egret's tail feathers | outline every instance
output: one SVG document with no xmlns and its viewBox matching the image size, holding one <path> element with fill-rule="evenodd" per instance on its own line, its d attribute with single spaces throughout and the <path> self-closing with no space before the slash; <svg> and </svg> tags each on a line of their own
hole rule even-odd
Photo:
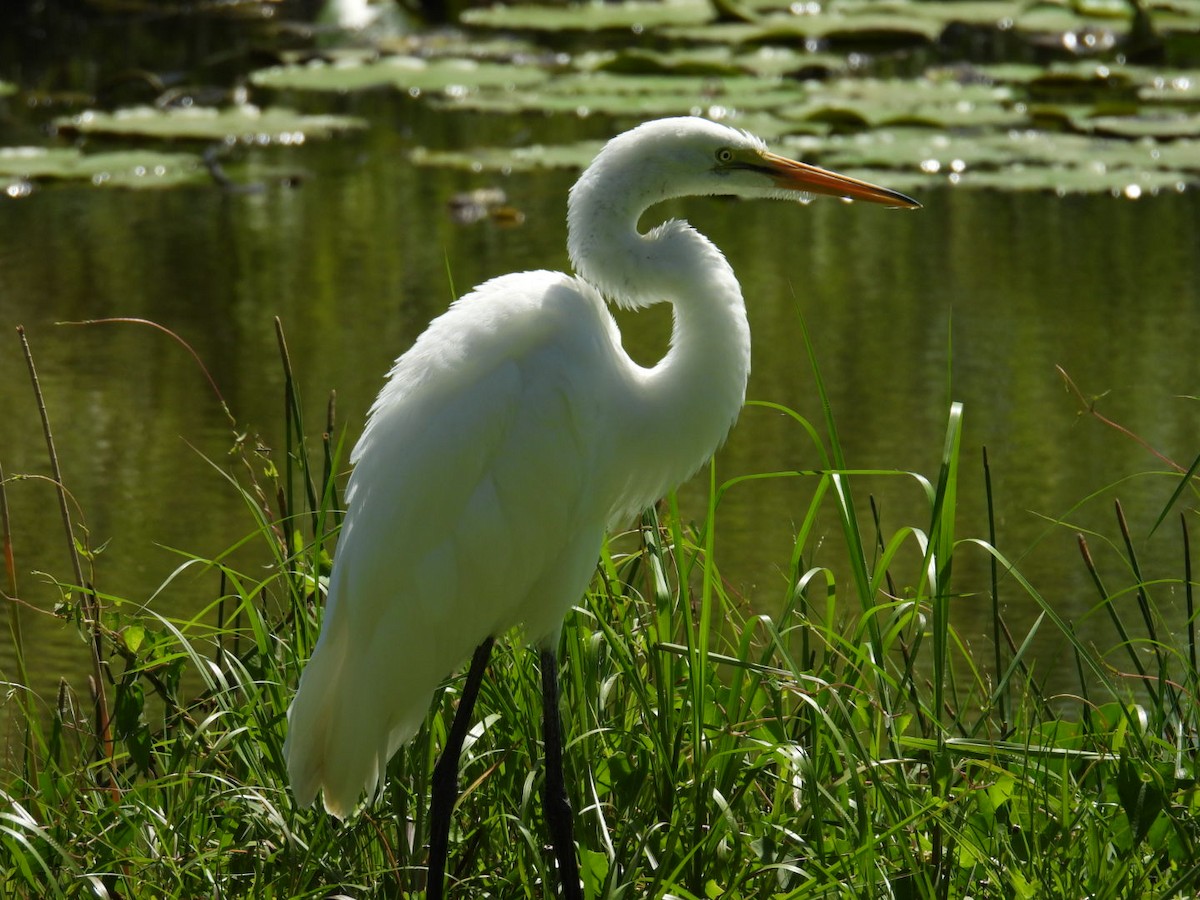
<svg viewBox="0 0 1200 900">
<path fill-rule="evenodd" d="M 304 672 L 288 713 L 288 733 L 284 748 L 291 788 L 299 806 L 309 806 L 322 794 L 324 808 L 332 815 L 345 819 L 354 809 L 365 792 L 370 798 L 381 788 L 388 760 L 399 746 L 414 736 L 422 724 L 436 679 L 431 686 L 408 684 L 398 686 L 394 673 L 373 669 L 368 648 L 349 646 L 336 622 L 325 632 Z"/>
</svg>

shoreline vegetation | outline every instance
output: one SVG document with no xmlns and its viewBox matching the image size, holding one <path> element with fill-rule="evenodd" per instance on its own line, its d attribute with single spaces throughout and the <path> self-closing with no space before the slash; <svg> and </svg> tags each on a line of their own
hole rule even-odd
<svg viewBox="0 0 1200 900">
<path fill-rule="evenodd" d="M 1111 534 L 1079 534 L 1080 559 L 1096 589 L 1090 614 L 1112 622 L 1109 646 L 1086 644 L 996 547 L 989 466 L 962 455 L 963 407 L 949 405 L 939 468 L 929 474 L 852 470 L 844 458 L 814 347 L 807 351 L 826 417 L 812 422 L 781 406 L 764 404 L 808 433 L 821 469 L 720 478 L 710 466 L 708 516 L 683 522 L 673 496 L 647 512 L 631 533 L 607 544 L 591 588 L 563 627 L 562 705 L 585 896 L 590 898 L 1027 897 L 1191 897 L 1200 889 L 1200 692 L 1190 534 L 1195 518 L 1200 458 L 1182 467 L 1164 459 L 1156 476 L 1178 482 L 1148 539 L 1177 530 L 1184 548 L 1176 571 L 1145 571 L 1118 501 Z M 69 485 L 62 484 L 32 351 L 21 334 L 75 568 L 63 581 L 59 615 L 73 622 L 90 644 L 93 695 L 34 696 L 26 686 L 13 541 L 23 524 L 8 521 L 4 490 L 26 474 L 0 473 L 9 622 L 18 652 L 17 671 L 2 673 L 11 728 L 0 776 L 0 897 L 408 897 L 423 889 L 428 782 L 460 686 L 449 677 L 421 733 L 393 759 L 383 796 L 341 824 L 316 809 L 294 808 L 282 755 L 287 705 L 319 629 L 325 577 L 336 542 L 346 449 L 331 399 L 318 439 L 306 422 L 281 325 L 275 322 L 285 381 L 283 445 L 273 457 L 260 453 L 227 406 L 234 441 L 228 459 L 212 466 L 244 500 L 250 525 L 218 559 L 184 557 L 161 591 L 185 571 L 206 571 L 218 584 L 212 604 L 187 620 L 169 620 L 89 583 L 87 546 L 70 524 Z M 497 645 L 464 754 L 449 873 L 452 892 L 470 897 L 537 898 L 554 879 L 541 835 L 537 658 L 512 636 Z M 719 560 L 721 498 L 745 479 L 806 478 L 816 487 L 797 528 L 783 604 L 771 616 L 754 612 L 722 582 Z M 874 506 L 854 499 L 862 475 L 917 479 L 929 502 L 924 520 L 884 532 Z M 1050 695 L 1026 653 L 1041 628 L 1061 633 L 1078 692 Z M 966 595 L 992 603 L 990 646 L 970 646 L 954 629 L 954 605 Z M 984 535 L 964 533 L 955 513 L 959 482 L 983 478 L 990 508 Z M 1040 612 L 1030 630 L 1012 633 L 1003 617 L 1004 594 L 1024 593 Z M 958 583 L 954 561 L 970 554 L 989 560 L 983 583 Z M 230 561 L 249 548 L 271 564 L 250 569 Z M 818 530 L 819 514 L 839 524 Z"/>
</svg>

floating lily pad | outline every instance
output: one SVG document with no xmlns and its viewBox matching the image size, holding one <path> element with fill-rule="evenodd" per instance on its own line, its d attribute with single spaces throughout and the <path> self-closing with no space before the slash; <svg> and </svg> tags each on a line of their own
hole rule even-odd
<svg viewBox="0 0 1200 900">
<path fill-rule="evenodd" d="M 1161 34 L 1200 34 L 1200 0 L 1152 0 L 1147 4 L 1155 29 Z"/>
<path fill-rule="evenodd" d="M 460 151 L 435 151 L 417 147 L 409 157 L 415 164 L 460 169 L 476 172 L 499 172 L 504 173 L 545 169 L 582 169 L 593 159 L 603 146 L 604 141 L 585 141 L 560 145 L 535 145 L 511 148 L 491 147 L 477 148 Z"/>
<path fill-rule="evenodd" d="M 996 132 L 980 134 L 947 134 L 914 129 L 895 129 L 821 138 L 795 138 L 785 145 L 786 152 L 841 171 L 863 169 L 880 170 L 889 169 L 910 175 L 919 172 L 929 178 L 961 186 L 1069 192 L 1121 191 L 1137 184 L 1147 191 L 1200 182 L 1200 141 L 1178 141 L 1171 144 L 1102 140 L 1084 135 L 1029 132 Z M 886 182 L 904 189 L 897 177 L 889 173 Z"/>
<path fill-rule="evenodd" d="M 574 31 L 629 30 L 636 32 L 667 25 L 699 24 L 713 19 L 713 9 L 710 3 L 699 0 L 674 0 L 670 2 L 647 2 L 634 0 L 623 3 L 588 2 L 563 6 L 525 5 L 496 5 L 484 8 L 464 10 L 460 19 L 466 25 L 499 29 L 561 32 Z"/>
<path fill-rule="evenodd" d="M 1066 4 L 1046 2 L 1027 4 L 1014 21 L 1013 26 L 1017 31 L 1059 35 L 1076 32 L 1089 27 L 1094 28 L 1101 32 L 1126 31 L 1131 17 L 1131 7 L 1126 5 L 1124 16 L 1098 16 L 1082 14 Z"/>
<path fill-rule="evenodd" d="M 1174 115 L 1165 113 L 1152 115 L 1114 116 L 1094 116 L 1077 123 L 1080 130 L 1084 130 L 1098 135 L 1131 139 L 1150 138 L 1161 140 L 1171 140 L 1179 138 L 1200 138 L 1200 113 Z"/>
<path fill-rule="evenodd" d="M 805 103 L 780 109 L 779 114 L 784 119 L 814 122 L 826 122 L 841 128 L 863 128 L 887 125 L 918 125 L 937 128 L 994 127 L 1017 127 L 1025 122 L 1025 117 L 1012 109 L 1013 90 L 1004 86 L 922 78 L 918 79 L 856 79 L 811 85 Z"/>
<path fill-rule="evenodd" d="M 1157 71 L 1139 85 L 1138 92 L 1139 99 L 1149 102 L 1165 104 L 1183 104 L 1200 105 L 1200 72 L 1169 72 Z"/>
<path fill-rule="evenodd" d="M 250 144 L 299 144 L 314 138 L 326 138 L 338 132 L 366 128 L 364 120 L 349 117 L 326 115 L 304 115 L 288 109 L 274 108 L 263 110 L 253 105 L 245 104 L 228 108 L 190 107 L 164 110 L 150 107 L 138 107 L 108 112 L 91 111 L 54 120 L 61 130 L 86 134 L 133 136 L 147 138 L 238 142 Z"/>
<path fill-rule="evenodd" d="M 587 141 L 562 145 L 544 145 L 510 148 L 484 147 L 461 151 L 433 151 L 418 147 L 409 157 L 414 164 L 452 168 L 479 173 L 485 172 L 506 174 L 551 169 L 580 170 L 592 161 L 603 146 L 603 141 Z M 892 171 L 886 176 L 894 181 L 904 181 L 899 187 L 913 187 L 929 180 L 914 170 L 907 179 L 897 179 Z M 879 171 L 860 168 L 845 173 L 868 180 L 879 180 Z"/>
<path fill-rule="evenodd" d="M 531 39 L 522 38 L 506 33 L 487 34 L 461 29 L 440 29 L 431 31 L 407 31 L 402 34 L 384 37 L 372 42 L 371 57 L 378 57 L 381 53 L 388 56 L 415 56 L 427 59 L 453 58 L 506 63 L 512 65 L 514 61 L 529 60 L 555 54 Z M 293 59 L 283 58 L 285 62 L 299 63 L 309 60 L 308 55 Z"/>
<path fill-rule="evenodd" d="M 940 22 L 915 18 L 905 15 L 884 14 L 869 16 L 846 16 L 840 19 L 831 16 L 822 21 L 819 28 L 807 32 L 807 36 L 821 39 L 834 44 L 904 46 L 934 42 L 944 29 Z"/>
<path fill-rule="evenodd" d="M 535 85 L 550 77 L 545 70 L 533 65 L 519 65 L 509 62 L 479 62 L 471 59 L 453 58 L 428 59 L 416 56 L 386 56 L 378 59 L 350 58 L 332 62 L 322 59 L 300 64 L 273 67 L 252 73 L 251 82 L 260 87 L 277 89 L 346 92 L 383 87 L 389 87 L 414 92 L 462 92 L 482 88 L 514 89 Z"/>
<path fill-rule="evenodd" d="M 1177 192 L 1186 189 L 1188 180 L 1170 172 L 1147 170 L 1113 169 L 1091 169 L 1084 167 L 1047 167 L 1043 168 L 1019 168 L 1002 172 L 971 172 L 955 177 L 955 183 L 963 187 L 985 188 L 1009 191 L 1028 191 L 1051 192 L 1061 195 L 1107 193 L 1113 196 L 1133 199 L 1164 192 Z"/>
<path fill-rule="evenodd" d="M 617 52 L 612 52 L 586 62 L 583 67 L 598 71 L 620 74 L 641 75 L 671 75 L 713 77 L 732 77 L 751 74 L 751 70 L 739 64 L 728 48 L 716 46 L 664 52 L 634 47 Z"/>
<path fill-rule="evenodd" d="M 748 72 L 763 77 L 783 77 L 828 78 L 847 71 L 850 65 L 845 55 L 829 52 L 818 52 L 802 51 L 790 46 L 764 46 L 741 51 L 736 57 L 736 62 Z"/>
<path fill-rule="evenodd" d="M 903 9 L 911 15 L 945 23 L 956 23 L 982 27 L 1006 27 L 1019 13 L 1024 4 L 1007 0 L 959 0 L 959 2 L 931 3 L 914 3 L 904 4 Z"/>
<path fill-rule="evenodd" d="M 165 153 L 141 150 L 86 154 L 76 148 L 10 147 L 0 149 L 0 184 L 7 193 L 15 194 L 30 182 L 58 180 L 86 181 L 97 186 L 145 189 L 174 187 L 181 184 L 205 181 L 209 177 L 198 156 L 184 153 Z"/>
<path fill-rule="evenodd" d="M 729 118 L 741 112 L 776 108 L 804 97 L 803 89 L 795 82 L 740 76 L 729 78 L 706 78 L 697 76 L 631 75 L 599 72 L 585 75 L 571 75 L 554 79 L 535 89 L 505 94 L 479 94 L 453 98 L 446 103 L 450 108 L 509 114 L 527 111 L 580 114 L 600 114 L 646 118 L 671 115 L 698 114 L 717 119 Z"/>
<path fill-rule="evenodd" d="M 913 15 L 902 15 L 887 11 L 875 12 L 881 5 L 873 4 L 871 9 L 847 14 L 840 3 L 833 11 L 820 11 L 812 14 L 768 16 L 753 22 L 730 22 L 699 26 L 678 24 L 661 29 L 664 35 L 678 40 L 730 44 L 784 44 L 822 41 L 836 44 L 906 46 L 934 41 L 942 32 L 944 23 Z"/>
</svg>

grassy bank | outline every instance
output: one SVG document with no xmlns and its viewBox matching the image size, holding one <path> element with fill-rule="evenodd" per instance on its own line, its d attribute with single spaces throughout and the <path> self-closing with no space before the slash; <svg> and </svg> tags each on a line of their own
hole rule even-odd
<svg viewBox="0 0 1200 900">
<path fill-rule="evenodd" d="M 785 598 L 773 615 L 758 615 L 725 589 L 717 562 L 721 497 L 739 483 L 710 477 L 708 516 L 686 524 L 669 498 L 632 533 L 607 547 L 591 589 L 564 627 L 563 705 L 569 774 L 587 896 L 700 898 L 1187 897 L 1200 890 L 1200 800 L 1196 787 L 1200 702 L 1188 528 L 1195 523 L 1195 467 L 1183 476 L 1158 528 L 1183 529 L 1185 550 L 1176 572 L 1144 572 L 1121 518 L 1114 517 L 1112 544 L 1124 549 L 1128 578 L 1108 585 L 1081 535 L 1079 561 L 1094 577 L 1096 610 L 1112 622 L 1111 646 L 1089 647 L 997 550 L 991 534 L 960 534 L 956 517 L 959 480 L 987 477 L 987 465 L 962 457 L 962 408 L 950 407 L 938 471 L 924 474 L 851 472 L 841 454 L 833 412 L 815 423 L 791 414 L 823 461 L 819 470 L 763 476 L 809 478 L 816 488 L 796 534 Z M 186 622 L 130 615 L 135 606 L 86 587 L 81 565 L 69 576 L 66 608 L 93 646 L 98 697 L 30 697 L 21 671 L 7 673 L 9 711 L 24 723 L 0 776 L 0 897 L 390 897 L 421 893 L 428 780 L 460 683 L 450 680 L 419 737 L 396 757 L 384 797 L 343 824 L 290 802 L 282 754 L 287 703 L 320 626 L 321 588 L 339 519 L 340 428 L 327 421 L 323 440 L 304 422 L 284 350 L 288 390 L 283 452 L 266 462 L 238 441 L 232 464 L 218 468 L 245 500 L 252 543 L 269 568 L 236 568 L 226 559 L 186 561 L 213 574 L 213 604 Z M 542 898 L 550 877 L 541 824 L 538 681 L 535 656 L 511 640 L 495 650 L 464 761 L 450 864 L 457 897 Z M 854 495 L 862 475 L 918 478 L 929 502 L 921 520 L 887 533 Z M 1037 629 L 1061 631 L 1079 679 L 1076 697 L 1047 696 L 1025 658 Z M 996 603 L 987 666 L 975 659 L 953 627 L 955 599 L 968 592 Z M 1034 602 L 1042 613 L 1029 632 L 1010 634 L 1000 611 L 1000 586 Z M 984 584 L 960 584 L 952 578 L 955 560 L 969 554 L 990 559 Z M 1185 610 L 1186 622 L 1159 611 L 1167 596 Z M 839 523 L 833 534 L 816 527 L 821 516 Z M 19 606 L 10 619 L 20 647 Z"/>
</svg>

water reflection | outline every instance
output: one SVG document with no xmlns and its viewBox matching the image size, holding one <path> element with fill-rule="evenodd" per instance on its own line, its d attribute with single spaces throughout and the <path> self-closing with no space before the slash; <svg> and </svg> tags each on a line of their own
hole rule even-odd
<svg viewBox="0 0 1200 900">
<path fill-rule="evenodd" d="M 331 389 L 351 442 L 390 362 L 458 292 L 503 271 L 567 266 L 562 218 L 571 174 L 551 173 L 499 179 L 406 166 L 404 129 L 380 127 L 365 136 L 254 157 L 268 190 L 243 196 L 205 187 L 152 194 L 56 188 L 7 205 L 0 228 L 0 321 L 26 325 L 36 356 L 65 474 L 98 556 L 96 580 L 102 591 L 145 603 L 187 554 L 218 555 L 254 528 L 242 502 L 214 467 L 227 467 L 234 430 L 188 355 L 157 332 L 130 324 L 66 328 L 51 323 L 111 316 L 148 317 L 181 334 L 205 360 L 239 426 L 273 445 L 278 439 L 283 384 L 271 318 L 283 319 L 314 439 Z M 1093 492 L 1132 474 L 1165 468 L 1136 443 L 1082 415 L 1053 368 L 1060 364 L 1116 420 L 1186 466 L 1200 449 L 1200 354 L 1200 259 L 1194 250 L 1200 211 L 1196 193 L 1129 200 L 941 191 L 920 196 L 927 208 L 915 214 L 822 201 L 808 207 L 692 201 L 665 206 L 659 216 L 685 215 L 725 250 L 744 284 L 755 341 L 750 397 L 787 404 L 819 424 L 822 415 L 802 339 L 800 314 L 811 333 L 850 466 L 935 473 L 951 398 L 967 405 L 960 536 L 986 536 L 980 448 L 989 448 L 998 509 L 999 543 L 1041 591 L 1103 648 L 1116 640 L 1090 611 L 1097 598 L 1074 545 L 1077 528 L 1113 534 L 1110 492 L 1075 508 Z M 732 589 L 766 610 L 781 601 L 793 533 L 816 487 L 812 476 L 747 483 L 730 492 L 722 507 L 718 562 Z M 59 592 L 33 571 L 69 572 L 50 488 L 42 481 L 21 481 L 9 488 L 22 597 L 45 611 Z M 718 457 L 719 477 L 820 465 L 807 434 L 784 415 L 752 407 Z M 45 451 L 19 348 L 10 332 L 0 356 L 0 400 L 6 412 L 0 455 L 7 474 L 45 472 Z M 47 616 L 29 614 L 26 629 L 38 685 L 49 697 L 60 674 L 80 681 L 85 649 L 72 630 Z M 885 533 L 927 521 L 919 486 L 907 476 L 875 475 L 858 480 L 858 500 L 876 499 Z M 526 216 L 521 229 L 454 225 L 446 209 L 452 195 L 496 181 Z M 991 617 L 984 554 L 966 552 L 956 566 L 956 623 L 975 642 Z M 1178 482 L 1145 477 L 1120 486 L 1136 536 L 1142 539 Z M 152 601 L 165 615 L 190 615 L 217 596 L 216 577 L 196 572 Z M 663 346 L 669 326 L 663 315 L 621 318 L 631 351 L 648 360 Z M 1138 547 L 1151 577 L 1181 576 L 1180 542 L 1173 529 Z M 430 118 L 418 126 L 424 142 L 469 145 L 471 122 Z M 837 522 L 826 514 L 807 562 L 839 568 Z M 1010 579 L 1002 587 L 1006 613 L 1018 633 L 1037 614 Z M 1038 649 L 1042 669 L 1058 666 L 1063 641 L 1047 631 Z M 702 484 L 681 494 L 686 515 L 702 515 Z M 1098 551 L 1115 584 L 1128 583 L 1116 553 Z M 272 178 L 280 170 L 308 173 L 295 188 Z M 528 124 L 512 121 L 487 126 L 515 137 Z M 11 646 L 0 636 L 0 663 L 11 672 Z M 404 121 L 412 110 L 398 100 L 392 121 Z"/>
</svg>

